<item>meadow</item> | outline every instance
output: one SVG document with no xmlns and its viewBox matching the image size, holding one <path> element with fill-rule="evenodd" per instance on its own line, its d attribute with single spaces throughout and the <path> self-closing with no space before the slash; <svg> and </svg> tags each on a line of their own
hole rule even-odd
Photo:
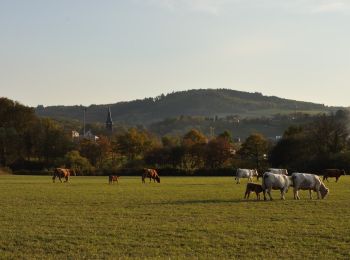
<svg viewBox="0 0 350 260">
<path fill-rule="evenodd" d="M 50 176 L 0 176 L 0 259 L 35 258 L 53 259 L 78 258 L 98 259 L 133 258 L 227 258 L 231 259 L 258 258 L 288 258 L 349 259 L 350 253 L 350 176 L 342 176 L 337 184 L 333 179 L 327 184 L 331 192 L 325 200 L 308 200 L 308 191 L 301 191 L 301 201 L 294 201 L 290 189 L 284 202 L 280 200 L 278 191 L 273 191 L 274 201 L 256 201 L 253 193 L 249 201 L 243 200 L 246 180 L 238 185 L 234 183 L 233 177 L 161 177 L 161 184 L 151 183 L 142 184 L 140 177 L 122 177 L 119 184 L 109 185 L 106 177 L 72 177 L 70 183 L 52 183 Z"/>
</svg>

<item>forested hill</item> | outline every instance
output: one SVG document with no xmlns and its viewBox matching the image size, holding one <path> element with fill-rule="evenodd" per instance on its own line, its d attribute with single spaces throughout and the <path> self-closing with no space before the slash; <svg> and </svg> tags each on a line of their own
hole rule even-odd
<svg viewBox="0 0 350 260">
<path fill-rule="evenodd" d="M 86 118 L 87 122 L 105 122 L 107 113 L 108 105 L 111 108 L 113 120 L 117 122 L 131 124 L 147 124 L 162 120 L 166 118 L 170 118 L 182 115 L 191 116 L 223 117 L 229 115 L 237 115 L 241 117 L 255 117 L 268 116 L 279 113 L 302 112 L 310 112 L 310 113 L 331 111 L 337 109 L 318 104 L 285 99 L 272 96 L 265 96 L 260 93 L 251 93 L 238 91 L 227 89 L 201 89 L 199 90 L 191 90 L 171 93 L 166 95 L 161 95 L 155 98 L 148 98 L 127 102 L 122 102 L 106 105 L 92 105 L 87 108 Z M 76 119 L 81 120 L 83 116 L 83 106 L 47 106 L 49 107 L 37 106 L 36 113 L 40 116 L 56 118 Z"/>
</svg>

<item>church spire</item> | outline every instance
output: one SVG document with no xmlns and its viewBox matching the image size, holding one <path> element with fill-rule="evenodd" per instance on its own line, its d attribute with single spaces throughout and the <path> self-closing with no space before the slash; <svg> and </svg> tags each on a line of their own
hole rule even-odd
<svg viewBox="0 0 350 260">
<path fill-rule="evenodd" d="M 108 107 L 108 110 L 106 124 L 106 129 L 110 131 L 114 130 L 113 129 L 113 123 L 111 113 L 110 107 Z"/>
</svg>

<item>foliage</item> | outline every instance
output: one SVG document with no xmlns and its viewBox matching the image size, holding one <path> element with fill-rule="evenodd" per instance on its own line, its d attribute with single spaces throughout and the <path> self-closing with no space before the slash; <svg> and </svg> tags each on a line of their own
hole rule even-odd
<svg viewBox="0 0 350 260">
<path fill-rule="evenodd" d="M 12 174 L 12 170 L 10 168 L 6 167 L 0 167 L 0 175 L 3 175 Z"/>
<path fill-rule="evenodd" d="M 79 150 L 82 155 L 83 156 L 87 158 L 93 166 L 96 166 L 101 163 L 104 159 L 108 158 L 108 156 L 110 153 L 112 149 L 111 144 L 108 138 L 104 136 L 102 136 L 96 141 L 95 141 L 87 139 L 82 140 L 79 144 Z"/>
<path fill-rule="evenodd" d="M 282 111 L 290 113 L 294 113 L 297 107 L 298 111 L 312 111 L 325 112 L 334 109 L 326 107 L 324 105 L 285 99 L 274 97 L 265 96 L 260 93 L 251 93 L 238 91 L 227 89 L 198 89 L 171 93 L 154 98 L 146 98 L 142 100 L 136 100 L 129 102 L 122 102 L 110 105 L 114 121 L 122 122 L 134 126 L 138 124 L 142 124 L 146 125 L 169 118 L 175 118 L 183 115 L 187 116 L 222 117 L 228 115 L 239 115 L 240 117 L 253 116 L 270 116 Z M 56 118 L 68 118 L 77 120 L 81 120 L 83 108 L 82 106 L 58 106 L 42 107 L 36 108 L 36 113 L 40 116 Z M 87 121 L 104 123 L 106 118 L 106 105 L 92 105 L 87 108 Z"/>
<path fill-rule="evenodd" d="M 118 135 L 115 140 L 113 149 L 115 153 L 119 153 L 126 156 L 129 160 L 133 160 L 143 155 L 152 148 L 153 145 L 156 145 L 156 142 L 148 132 L 134 128 L 130 128 L 126 133 Z"/>
<path fill-rule="evenodd" d="M 79 175 L 88 175 L 92 174 L 94 169 L 88 160 L 88 159 L 80 155 L 78 151 L 69 151 L 65 156 L 65 161 L 66 165 L 65 166 L 75 170 L 75 172 Z"/>
<path fill-rule="evenodd" d="M 256 169 L 260 169 L 262 167 L 262 163 L 267 157 L 269 145 L 268 141 L 260 134 L 251 134 L 245 141 L 242 145 L 238 152 L 239 155 L 244 159 L 249 160 L 252 162 L 252 166 L 256 168 Z"/>
<path fill-rule="evenodd" d="M 68 152 L 71 147 L 71 141 L 67 134 L 64 131 L 62 127 L 53 121 L 49 119 L 44 118 L 39 120 L 35 128 L 35 134 L 34 141 L 36 149 L 36 153 L 39 158 L 43 158 L 48 165 L 52 163 L 56 159 L 54 158 L 62 157 Z"/>
<path fill-rule="evenodd" d="M 280 141 L 271 149 L 270 156 L 270 160 L 273 165 L 277 167 L 284 167 L 301 171 L 313 171 L 317 172 L 324 168 L 338 168 L 342 165 L 342 168 L 350 168 L 349 162 L 344 165 L 344 159 L 350 150 L 348 139 L 349 135 L 349 130 L 347 126 L 348 118 L 347 113 L 338 111 L 336 114 L 326 115 L 320 115 L 311 123 L 302 127 L 292 127 L 288 128 Z"/>
<path fill-rule="evenodd" d="M 206 166 L 213 169 L 214 168 L 227 167 L 231 165 L 230 158 L 231 160 L 235 152 L 234 146 L 233 146 L 231 137 L 225 133 L 223 133 L 216 138 L 212 140 L 208 143 L 206 154 Z"/>
<path fill-rule="evenodd" d="M 159 169 L 171 169 L 193 173 L 204 169 L 216 170 L 230 167 L 257 168 L 261 170 L 270 166 L 287 168 L 292 171 L 301 171 L 318 172 L 323 168 L 350 168 L 350 163 L 347 159 L 350 150 L 349 133 L 349 111 L 339 110 L 334 113 L 312 116 L 296 112 L 292 114 L 278 114 L 272 117 L 250 118 L 241 118 L 237 115 L 189 116 L 182 115 L 159 124 L 152 125 L 149 129 L 159 125 L 159 132 L 172 128 L 177 133 L 172 135 L 166 134 L 157 136 L 142 125 L 130 128 L 123 126 L 116 127 L 116 132 L 103 136 L 102 124 L 92 124 L 88 126 L 100 132 L 98 140 L 81 139 L 72 141 L 71 131 L 77 122 L 68 123 L 62 119 L 57 121 L 47 118 L 39 118 L 34 114 L 34 110 L 6 98 L 0 98 L 0 167 L 9 167 L 14 170 L 42 171 L 66 164 L 76 168 L 82 174 L 108 174 L 124 168 L 139 169 L 145 167 L 153 167 Z M 249 98 L 253 102 L 264 102 L 255 105 L 264 107 L 269 99 L 258 94 L 248 95 L 223 90 L 217 91 L 202 91 L 184 93 L 189 95 L 194 103 L 201 102 L 195 95 L 199 95 L 203 98 L 211 97 L 214 103 L 216 94 L 225 99 L 227 95 L 231 101 L 237 96 Z M 145 101 L 149 107 L 162 102 L 170 97 L 176 103 L 184 97 L 176 94 Z M 278 131 L 282 137 L 278 142 L 265 133 L 275 133 Z M 251 134 L 258 126 L 268 130 L 261 133 Z M 278 99 L 271 99 L 283 106 L 287 104 Z M 242 130 L 247 138 L 241 143 Z M 135 107 L 142 105 L 143 101 L 139 101 Z M 177 125 L 181 127 L 181 131 L 173 126 Z"/>
</svg>

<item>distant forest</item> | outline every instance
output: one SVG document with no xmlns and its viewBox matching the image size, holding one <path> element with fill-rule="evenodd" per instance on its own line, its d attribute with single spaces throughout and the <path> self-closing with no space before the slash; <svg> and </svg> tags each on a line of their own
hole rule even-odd
<svg viewBox="0 0 350 260">
<path fill-rule="evenodd" d="M 134 125 L 140 124 L 147 125 L 169 118 L 175 118 L 181 116 L 186 116 L 223 117 L 236 115 L 242 118 L 262 117 L 263 116 L 268 117 L 277 114 L 301 112 L 314 113 L 335 111 L 340 108 L 328 107 L 322 104 L 318 104 L 285 99 L 272 96 L 265 96 L 260 93 L 251 93 L 238 91 L 227 89 L 202 89 L 198 90 L 191 90 L 171 93 L 166 95 L 163 94 L 154 98 L 148 98 L 127 102 L 121 102 L 113 104 L 97 105 L 92 105 L 87 108 L 86 121 L 92 123 L 104 123 L 106 119 L 106 111 L 109 106 L 112 112 L 113 120 L 121 124 Z M 82 106 L 47 106 L 49 107 L 38 106 L 35 110 L 37 115 L 47 117 L 58 119 L 67 119 L 82 120 L 84 107 Z"/>
<path fill-rule="evenodd" d="M 96 134 L 104 134 L 104 124 L 107 114 L 107 108 L 110 107 L 116 131 L 121 128 L 130 127 L 146 128 L 159 136 L 172 135 L 182 135 L 192 129 L 197 129 L 209 136 L 217 134 L 227 130 L 236 138 L 246 138 L 249 134 L 259 132 L 271 139 L 281 135 L 288 126 L 295 124 L 303 124 L 311 121 L 313 115 L 333 112 L 340 108 L 334 107 L 328 107 L 322 104 L 318 104 L 285 99 L 271 96 L 265 96 L 260 93 L 251 93 L 225 89 L 203 89 L 201 90 L 191 90 L 171 93 L 166 95 L 161 95 L 155 98 L 146 98 L 142 100 L 138 100 L 107 105 L 92 105 L 87 108 L 86 116 L 87 128 Z M 39 106 L 35 110 L 38 116 L 52 118 L 61 122 L 67 127 L 81 132 L 84 106 L 51 106 L 47 107 Z"/>
</svg>

